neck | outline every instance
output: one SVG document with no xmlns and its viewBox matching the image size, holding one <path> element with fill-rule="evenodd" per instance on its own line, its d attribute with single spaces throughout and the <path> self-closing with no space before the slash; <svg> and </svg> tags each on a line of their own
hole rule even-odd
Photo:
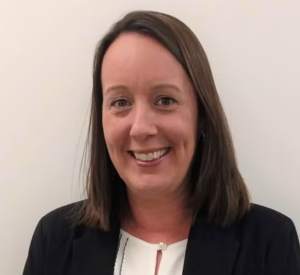
<svg viewBox="0 0 300 275">
<path fill-rule="evenodd" d="M 128 191 L 128 196 L 131 213 L 130 217 L 122 223 L 122 228 L 129 233 L 148 242 L 155 243 L 162 241 L 170 244 L 187 238 L 190 230 L 192 219 L 192 211 L 186 206 L 186 195 L 164 196 L 153 199 L 146 199 L 132 194 Z"/>
</svg>

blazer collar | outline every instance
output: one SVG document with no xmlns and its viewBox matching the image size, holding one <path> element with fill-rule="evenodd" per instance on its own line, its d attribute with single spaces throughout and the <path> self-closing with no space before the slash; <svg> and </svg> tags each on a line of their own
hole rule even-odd
<svg viewBox="0 0 300 275">
<path fill-rule="evenodd" d="M 234 273 L 234 268 L 240 245 L 236 233 L 235 226 L 231 226 L 226 228 L 216 226 L 209 224 L 207 220 L 203 215 L 197 218 L 190 232 L 187 247 L 184 265 L 183 275 L 207 274 L 214 275 L 229 275 Z"/>
<path fill-rule="evenodd" d="M 215 226 L 209 224 L 206 219 L 202 217 L 198 217 L 191 229 L 189 236 L 184 264 L 183 275 L 207 274 L 214 275 L 228 275 L 233 274 L 233 269 L 240 245 L 233 227 L 223 228 Z M 73 275 L 113 275 L 114 271 L 114 265 L 118 247 L 119 233 L 119 225 L 115 224 L 114 229 L 110 232 L 105 232 L 95 229 L 88 229 L 83 237 L 73 242 Z"/>
<path fill-rule="evenodd" d="M 118 246 L 119 240 L 119 233 L 120 227 L 118 222 L 115 222 L 112 227 L 114 228 L 109 232 L 105 232 L 99 229 L 86 229 L 83 237 L 74 241 L 73 242 L 73 259 L 72 268 L 73 266 L 72 274 L 77 275 L 114 275 L 114 265 L 117 253 Z"/>
</svg>

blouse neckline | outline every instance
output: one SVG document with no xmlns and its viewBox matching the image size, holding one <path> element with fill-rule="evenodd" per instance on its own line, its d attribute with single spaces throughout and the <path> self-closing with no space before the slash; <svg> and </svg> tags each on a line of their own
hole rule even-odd
<svg viewBox="0 0 300 275">
<path fill-rule="evenodd" d="M 135 242 L 140 245 L 151 248 L 155 248 L 158 250 L 162 250 L 160 245 L 165 243 L 163 241 L 158 243 L 150 243 L 143 240 L 132 235 L 126 231 L 122 229 L 120 229 L 120 234 L 122 234 L 125 238 L 129 238 L 130 240 Z M 186 247 L 188 239 L 184 239 L 184 240 L 167 245 L 165 246 L 169 249 L 168 250 L 175 248 L 182 247 Z"/>
</svg>

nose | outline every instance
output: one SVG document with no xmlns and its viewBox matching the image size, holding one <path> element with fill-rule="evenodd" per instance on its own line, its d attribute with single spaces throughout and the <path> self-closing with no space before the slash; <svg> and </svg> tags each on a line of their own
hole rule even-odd
<svg viewBox="0 0 300 275">
<path fill-rule="evenodd" d="M 130 131 L 130 136 L 136 139 L 136 140 L 143 141 L 147 139 L 147 138 L 151 136 L 155 136 L 157 133 L 157 129 L 156 125 L 155 116 L 153 112 L 148 108 L 144 106 L 145 107 L 141 106 L 140 107 L 136 107 L 134 112 L 133 113 L 132 123 Z"/>
</svg>

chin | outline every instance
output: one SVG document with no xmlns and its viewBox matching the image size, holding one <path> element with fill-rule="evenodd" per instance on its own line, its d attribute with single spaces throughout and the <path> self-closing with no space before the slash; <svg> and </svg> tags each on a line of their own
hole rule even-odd
<svg viewBox="0 0 300 275">
<path fill-rule="evenodd" d="M 152 193 L 158 195 L 163 192 L 163 193 L 167 192 L 168 189 L 171 189 L 172 184 L 169 182 L 174 182 L 174 180 L 171 180 L 161 179 L 155 176 L 151 175 L 143 175 L 137 180 L 132 180 L 130 184 L 127 185 L 127 188 L 131 190 L 134 193 L 140 192 L 149 195 Z"/>
</svg>

